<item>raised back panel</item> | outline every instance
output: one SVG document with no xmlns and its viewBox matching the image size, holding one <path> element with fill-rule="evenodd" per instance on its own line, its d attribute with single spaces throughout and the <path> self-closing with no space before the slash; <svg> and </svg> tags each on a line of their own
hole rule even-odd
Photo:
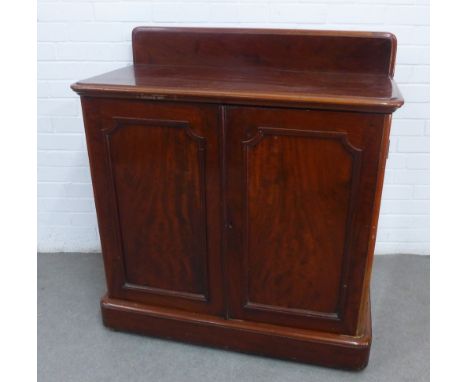
<svg viewBox="0 0 468 382">
<path fill-rule="evenodd" d="M 328 71 L 393 75 L 396 49 L 396 38 L 391 33 L 379 32 L 302 31 L 298 30 L 191 28 L 139 27 L 134 29 L 132 38 L 134 64 L 142 64 L 207 66 L 252 66 L 287 70 L 310 71 Z"/>
</svg>

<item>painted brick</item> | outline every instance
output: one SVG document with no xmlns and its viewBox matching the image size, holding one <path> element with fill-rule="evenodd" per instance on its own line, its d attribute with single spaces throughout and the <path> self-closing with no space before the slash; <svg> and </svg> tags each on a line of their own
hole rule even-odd
<svg viewBox="0 0 468 382">
<path fill-rule="evenodd" d="M 364 5 L 339 5 L 335 4 L 328 7 L 328 22 L 347 24 L 380 24 L 384 22 L 385 16 L 387 10 L 384 6 L 368 4 Z"/>
<path fill-rule="evenodd" d="M 429 159 L 429 154 L 414 154 L 416 155 L 407 156 L 406 161 L 406 167 L 409 169 L 428 169 L 429 167 L 430 160 Z"/>
<path fill-rule="evenodd" d="M 77 80 L 94 76 L 124 66 L 123 62 L 69 62 L 59 61 L 55 62 L 38 62 L 38 80 L 68 80 L 70 85 Z"/>
<path fill-rule="evenodd" d="M 62 226 L 64 227 L 38 226 L 38 251 L 41 252 L 70 252 L 70 248 L 80 248 L 80 251 L 89 252 L 96 252 L 100 251 L 100 246 L 97 231 L 94 227 L 80 227 Z"/>
<path fill-rule="evenodd" d="M 413 189 L 411 186 L 393 185 L 388 185 L 383 189 L 383 193 L 382 197 L 389 200 L 396 199 L 411 199 L 413 194 Z"/>
<path fill-rule="evenodd" d="M 385 199 L 382 200 L 381 211 L 382 214 L 387 214 L 396 215 L 394 214 L 409 215 L 420 214 L 427 215 L 429 212 L 429 202 L 426 200 L 393 200 Z"/>
<path fill-rule="evenodd" d="M 67 41 L 69 38 L 67 32 L 67 25 L 68 24 L 64 23 L 39 22 L 38 21 L 37 28 L 37 37 L 38 41 L 46 42 L 61 41 Z M 39 53 L 40 48 L 37 52 Z"/>
<path fill-rule="evenodd" d="M 397 57 L 397 64 L 423 65 L 429 65 L 429 46 L 419 46 L 415 45 L 413 46 L 401 46 L 397 48 L 399 53 Z"/>
<path fill-rule="evenodd" d="M 85 21 L 93 19 L 93 7 L 91 3 L 64 3 L 58 2 L 56 3 L 38 3 L 37 12 L 37 18 L 39 22 L 50 21 Z"/>
<path fill-rule="evenodd" d="M 425 229 L 381 229 L 379 232 L 379 240 L 382 242 L 425 242 L 429 241 L 429 231 Z"/>
<path fill-rule="evenodd" d="M 400 154 L 390 153 L 388 159 L 387 158 L 386 168 L 389 169 L 394 169 L 405 168 L 406 162 L 406 156 L 402 154 Z"/>
<path fill-rule="evenodd" d="M 94 227 L 97 229 L 97 217 L 95 213 L 76 213 L 71 215 L 71 225 L 75 226 Z"/>
<path fill-rule="evenodd" d="M 413 103 L 407 102 L 403 107 L 397 110 L 394 114 L 393 119 L 399 119 L 401 118 L 406 119 L 426 119 L 429 114 L 429 103 L 425 102 L 417 103 Z"/>
<path fill-rule="evenodd" d="M 82 42 L 117 42 L 125 40 L 123 32 L 127 32 L 125 27 L 122 23 L 110 22 L 79 22 L 77 23 L 71 23 L 67 25 L 68 40 L 63 40 L 61 41 Z"/>
<path fill-rule="evenodd" d="M 398 152 L 417 153 L 425 152 L 429 152 L 429 137 L 399 137 L 398 144 Z"/>
<path fill-rule="evenodd" d="M 305 23 L 309 24 L 314 23 L 326 23 L 327 11 L 324 6 L 314 4 L 296 3 L 274 3 L 269 6 L 270 20 L 277 23 Z"/>
<path fill-rule="evenodd" d="M 48 117 L 38 117 L 37 120 L 37 130 L 39 133 L 44 132 L 52 132 L 53 130 L 50 118 Z"/>
<path fill-rule="evenodd" d="M 78 105 L 76 99 L 38 99 L 37 110 L 39 116 L 49 116 L 53 115 L 62 116 L 74 116 L 78 114 Z"/>
<path fill-rule="evenodd" d="M 379 219 L 379 228 L 386 228 L 407 229 L 411 229 L 416 227 L 428 229 L 430 221 L 428 215 L 382 215 Z"/>
<path fill-rule="evenodd" d="M 71 223 L 71 214 L 67 213 L 51 212 L 47 212 L 45 213 L 38 213 L 37 220 L 39 226 L 42 227 L 46 226 L 50 227 L 59 226 L 68 227 Z"/>
<path fill-rule="evenodd" d="M 398 62 L 395 68 L 395 73 L 394 77 L 396 82 L 401 85 L 407 83 L 411 82 L 411 79 L 413 75 L 414 69 L 413 65 L 408 65 L 398 64 Z"/>
<path fill-rule="evenodd" d="M 90 183 L 91 179 L 88 167 L 67 167 L 53 166 L 45 167 L 47 166 L 42 166 L 38 168 L 37 176 L 39 182 L 77 182 Z"/>
<path fill-rule="evenodd" d="M 409 120 L 401 119 L 394 119 L 391 128 L 391 135 L 396 137 L 401 136 L 420 136 L 424 134 L 425 124 L 425 120 L 417 120 L 407 119 Z"/>
<path fill-rule="evenodd" d="M 429 25 L 429 6 L 392 6 L 386 8 L 385 15 L 385 22 L 391 24 L 416 25 Z"/>
<path fill-rule="evenodd" d="M 424 134 L 427 136 L 431 135 L 430 134 L 430 120 L 426 120 L 425 123 Z"/>
<path fill-rule="evenodd" d="M 397 242 L 391 243 L 379 241 L 380 237 L 381 236 L 377 235 L 377 241 L 375 249 L 375 252 L 382 255 L 399 253 L 402 254 L 408 254 L 429 255 L 429 247 L 426 242 L 415 243 L 411 243 L 403 242 L 405 243 Z"/>
<path fill-rule="evenodd" d="M 415 185 L 414 188 L 414 193 L 413 198 L 416 199 L 429 199 L 430 197 L 430 189 L 429 185 Z"/>
<path fill-rule="evenodd" d="M 418 66 L 414 66 L 410 79 L 411 84 L 412 83 L 429 83 L 430 75 L 430 70 L 428 65 L 416 65 Z"/>
<path fill-rule="evenodd" d="M 45 86 L 43 98 L 48 98 L 63 99 L 65 98 L 76 99 L 76 93 L 73 92 L 70 87 L 71 83 L 70 81 L 56 80 L 39 80 L 38 83 L 41 86 Z"/>
<path fill-rule="evenodd" d="M 84 127 L 82 118 L 81 117 L 52 117 L 51 122 L 54 131 L 60 133 L 84 133 Z"/>
<path fill-rule="evenodd" d="M 253 23 L 266 23 L 270 21 L 270 4 L 266 2 L 250 2 L 237 4 L 238 9 L 239 21 L 246 23 L 252 22 Z"/>
<path fill-rule="evenodd" d="M 86 151 L 76 151 L 64 150 L 60 151 L 42 150 L 38 150 L 38 166 L 66 167 L 87 167 L 89 163 Z"/>
<path fill-rule="evenodd" d="M 399 46 L 406 45 L 412 45 L 410 46 L 419 45 L 429 45 L 429 26 L 400 25 L 386 25 L 385 30 L 392 33 L 397 37 L 397 41 Z"/>
<path fill-rule="evenodd" d="M 87 183 L 55 182 L 39 182 L 38 185 L 38 197 L 55 198 L 65 198 L 70 197 L 89 198 L 93 198 L 93 194 L 92 187 L 91 183 Z"/>
<path fill-rule="evenodd" d="M 429 85 L 402 84 L 399 88 L 403 96 L 407 102 L 429 102 Z"/>
<path fill-rule="evenodd" d="M 65 43 L 57 43 L 57 57 L 59 60 L 86 61 L 94 60 L 95 61 L 131 61 L 132 57 L 131 45 L 128 43 L 90 43 L 69 42 Z"/>
<path fill-rule="evenodd" d="M 49 84 L 45 81 L 38 81 L 37 84 L 37 97 L 38 99 L 42 98 L 46 98 L 48 97 L 49 89 Z"/>
<path fill-rule="evenodd" d="M 56 212 L 92 212 L 94 208 L 94 203 L 92 199 L 88 198 L 38 198 L 38 212 L 49 212 L 47 211 Z"/>
<path fill-rule="evenodd" d="M 111 22 L 122 21 L 151 21 L 152 7 L 151 3 L 146 3 L 134 2 L 132 1 L 130 5 L 124 2 L 106 3 L 95 3 L 94 5 L 95 21 L 107 21 Z"/>
<path fill-rule="evenodd" d="M 38 61 L 53 60 L 56 58 L 56 45 L 53 43 L 43 43 L 39 42 L 37 46 L 37 51 L 38 53 L 37 56 Z"/>
<path fill-rule="evenodd" d="M 429 171 L 425 170 L 401 170 L 396 173 L 395 180 L 396 183 L 399 184 L 408 185 L 406 184 L 412 185 L 423 184 L 421 185 L 429 184 Z"/>
</svg>

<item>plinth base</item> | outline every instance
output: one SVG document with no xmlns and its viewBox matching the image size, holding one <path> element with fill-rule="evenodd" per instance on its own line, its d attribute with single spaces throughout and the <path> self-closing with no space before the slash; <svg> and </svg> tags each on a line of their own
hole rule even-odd
<svg viewBox="0 0 468 382">
<path fill-rule="evenodd" d="M 222 318 L 172 309 L 157 307 L 110 298 L 106 294 L 101 301 L 102 316 L 104 325 L 113 329 L 132 332 L 169 339 L 274 357 L 331 367 L 359 370 L 364 368 L 368 364 L 371 342 L 371 326 L 370 307 L 363 326 L 364 330 L 362 336 L 352 336 L 323 332 L 283 327 L 239 320 L 226 320 Z"/>
</svg>

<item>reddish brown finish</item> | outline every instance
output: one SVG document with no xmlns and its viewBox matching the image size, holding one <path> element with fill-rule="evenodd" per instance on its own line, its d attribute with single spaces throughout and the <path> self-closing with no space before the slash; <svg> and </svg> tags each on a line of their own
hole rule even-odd
<svg viewBox="0 0 468 382">
<path fill-rule="evenodd" d="M 382 148 L 382 130 L 385 116 L 380 114 L 363 114 L 338 112 L 236 107 L 227 109 L 227 124 L 227 218 L 231 227 L 227 237 L 229 250 L 227 256 L 231 289 L 229 294 L 230 314 L 234 317 L 283 325 L 353 334 L 357 325 L 369 234 L 365 227 L 370 227 L 375 187 L 369 187 L 368 180 L 377 178 L 379 153 Z"/>
<path fill-rule="evenodd" d="M 124 68 L 74 84 L 73 89 L 81 94 L 97 96 L 200 102 L 304 107 L 311 108 L 387 112 L 392 112 L 403 104 L 403 100 L 392 78 L 396 51 L 396 39 L 391 33 L 281 30 L 165 28 L 142 28 L 134 29 L 133 38 L 134 65 Z"/>
<path fill-rule="evenodd" d="M 212 106 L 158 103 L 148 101 L 118 100 L 82 97 L 95 198 L 109 287 L 109 296 L 165 306 L 219 314 L 223 311 L 220 248 L 220 218 L 219 149 L 217 127 L 217 108 Z M 208 194 L 210 203 L 206 202 Z"/>
<path fill-rule="evenodd" d="M 326 109 L 353 110 L 375 112 L 392 112 L 402 104 L 402 98 L 392 78 L 387 75 L 376 75 L 329 72 L 329 73 L 266 69 L 259 67 L 194 67 L 181 65 L 175 66 L 133 65 L 73 84 L 73 89 L 81 94 L 99 97 L 132 98 L 155 100 L 221 103 L 245 105 L 286 106 Z"/>
<path fill-rule="evenodd" d="M 330 367 L 335 367 L 359 370 L 365 368 L 368 362 L 372 336 L 370 321 L 370 310 L 366 311 L 367 315 L 363 321 L 364 331 L 358 336 L 337 335 L 319 331 L 303 330 L 239 320 L 226 320 L 212 316 L 207 316 L 134 303 L 122 300 L 111 299 L 104 295 L 101 304 L 103 323 L 110 328 L 183 341 L 198 344 L 213 346 L 245 352 L 309 363 L 314 363 Z"/>
<path fill-rule="evenodd" d="M 207 235 L 206 215 L 205 156 L 205 138 L 195 135 L 186 122 L 151 119 L 114 117 L 115 126 L 106 135 L 109 151 L 110 165 L 117 197 L 125 267 L 127 280 L 129 284 L 193 294 L 195 298 L 207 299 L 206 263 L 207 251 L 206 239 Z M 152 273 L 147 272 L 148 267 L 152 269 Z M 176 236 L 180 240 L 173 240 Z"/>
<path fill-rule="evenodd" d="M 275 69 L 306 72 L 336 72 L 393 75 L 394 63 L 396 51 L 396 39 L 391 33 L 375 32 L 358 32 L 258 29 L 168 28 L 141 27 L 133 29 L 132 40 L 134 64 L 143 64 L 172 66 L 184 63 L 189 66 L 230 67 L 259 67 L 263 69 Z"/>
<path fill-rule="evenodd" d="M 137 28 L 133 35 L 135 65 L 72 85 L 81 96 L 108 290 L 102 302 L 103 323 L 113 328 L 336 367 L 359 369 L 367 364 L 371 340 L 369 285 L 390 125 L 390 113 L 404 103 L 392 79 L 396 47 L 394 36 L 384 33 L 158 28 Z"/>
</svg>

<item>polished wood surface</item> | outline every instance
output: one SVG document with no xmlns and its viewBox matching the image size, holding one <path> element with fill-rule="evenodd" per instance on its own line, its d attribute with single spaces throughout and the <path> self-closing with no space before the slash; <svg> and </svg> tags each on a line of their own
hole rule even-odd
<svg viewBox="0 0 468 382">
<path fill-rule="evenodd" d="M 232 227 L 229 231 L 227 260 L 229 265 L 230 289 L 230 311 L 233 317 L 314 329 L 320 329 L 351 334 L 355 331 L 359 315 L 359 302 L 362 291 L 369 236 L 375 187 L 368 184 L 369 179 L 377 179 L 379 152 L 385 149 L 387 142 L 382 140 L 384 115 L 318 111 L 232 107 L 227 109 L 226 155 L 227 159 L 227 217 Z"/>
<path fill-rule="evenodd" d="M 128 283 L 157 289 L 170 290 L 193 294 L 206 299 L 206 240 L 199 240 L 207 237 L 206 210 L 205 160 L 204 156 L 205 138 L 195 135 L 185 122 L 141 118 L 140 114 L 139 118 L 115 118 L 115 127 L 106 133 L 109 148 L 110 164 L 117 198 L 121 230 Z M 146 272 L 149 267 L 153 272 Z"/>
<path fill-rule="evenodd" d="M 335 367 L 362 369 L 368 362 L 371 340 L 369 287 L 392 112 L 404 103 L 393 80 L 396 39 L 389 33 L 168 28 L 136 28 L 133 34 L 134 65 L 71 85 L 81 96 L 87 142 L 108 290 L 101 305 L 104 324 L 112 328 Z"/>
<path fill-rule="evenodd" d="M 135 28 L 133 36 L 134 65 L 82 81 L 73 85 L 74 90 L 84 95 L 142 98 L 161 100 L 182 100 L 195 102 L 230 103 L 277 106 L 281 105 L 381 112 L 391 112 L 402 105 L 403 100 L 392 78 L 396 51 L 396 41 L 394 36 L 388 33 L 362 32 L 218 29 L 168 28 Z"/>
<path fill-rule="evenodd" d="M 146 101 L 122 100 L 83 97 L 82 101 L 95 199 L 108 280 L 109 296 L 165 306 L 219 314 L 223 310 L 221 268 L 221 259 L 219 255 L 221 222 L 219 173 L 220 169 L 217 124 L 217 108 L 209 105 L 163 104 Z"/>
<path fill-rule="evenodd" d="M 363 331 L 357 336 L 338 335 L 322 331 L 292 329 L 287 327 L 239 320 L 227 320 L 216 317 L 152 306 L 122 300 L 114 299 L 104 296 L 101 302 L 102 318 L 105 325 L 113 329 L 132 332 L 188 342 L 196 344 L 207 345 L 244 352 L 308 363 L 313 363 L 329 367 L 361 370 L 367 366 L 372 338 L 370 309 L 366 310 L 367 315 L 363 321 Z"/>
<path fill-rule="evenodd" d="M 185 28 L 139 27 L 134 29 L 132 35 L 133 57 L 134 64 L 167 65 L 171 66 L 184 63 L 188 66 L 231 67 L 258 67 L 293 71 L 379 74 L 393 76 L 396 51 L 396 37 L 390 33 L 382 32 L 361 32 L 261 29 Z"/>
<path fill-rule="evenodd" d="M 267 69 L 256 67 L 224 67 L 161 66 L 157 65 L 134 65 L 79 82 L 73 86 L 74 90 L 83 95 L 105 96 L 161 100 L 179 100 L 199 102 L 248 104 L 272 106 L 283 105 L 348 110 L 391 112 L 402 105 L 402 98 L 392 78 L 386 75 L 286 71 L 277 69 Z"/>
</svg>

